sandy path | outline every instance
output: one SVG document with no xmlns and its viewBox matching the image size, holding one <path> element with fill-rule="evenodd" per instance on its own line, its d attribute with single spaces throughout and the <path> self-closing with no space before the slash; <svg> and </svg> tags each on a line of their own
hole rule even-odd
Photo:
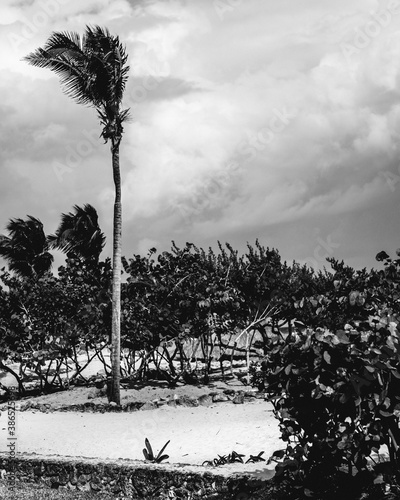
<svg viewBox="0 0 400 500">
<path fill-rule="evenodd" d="M 123 458 L 143 460 L 144 438 L 148 438 L 153 446 L 154 451 L 158 452 L 167 440 L 171 440 L 165 452 L 170 455 L 169 462 L 174 463 L 201 465 L 203 461 L 214 458 L 219 454 L 227 454 L 234 450 L 239 453 L 255 455 L 264 450 L 264 457 L 268 458 L 277 449 L 283 448 L 284 443 L 279 439 L 280 434 L 277 421 L 272 414 L 272 406 L 264 401 L 258 400 L 251 403 L 240 405 L 229 403 L 221 403 L 207 407 L 183 407 L 173 408 L 166 406 L 153 410 L 128 413 L 59 413 L 21 412 L 17 414 L 17 451 L 50 455 L 56 454 L 61 455 L 116 459 Z M 6 412 L 2 412 L 0 419 L 1 439 L 0 451 L 6 451 Z M 254 466 L 237 464 L 238 470 L 254 470 Z M 267 469 L 274 469 L 272 463 Z"/>
</svg>

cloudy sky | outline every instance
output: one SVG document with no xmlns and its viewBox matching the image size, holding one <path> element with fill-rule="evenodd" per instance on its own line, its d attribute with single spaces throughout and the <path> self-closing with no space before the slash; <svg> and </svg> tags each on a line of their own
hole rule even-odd
<svg viewBox="0 0 400 500">
<path fill-rule="evenodd" d="M 99 211 L 100 223 L 109 240 L 104 255 L 111 255 L 113 188 L 109 146 L 99 141 L 100 127 L 94 110 L 76 104 L 62 93 L 57 77 L 47 70 L 30 67 L 20 58 L 43 44 L 52 31 L 83 31 L 87 24 L 106 26 L 124 42 L 130 57 L 130 77 L 124 104 L 131 108 L 132 120 L 127 124 L 121 148 L 121 166 L 123 181 L 123 253 L 128 257 L 135 253 L 146 254 L 150 247 L 168 251 L 172 239 L 181 247 L 187 240 L 205 248 L 227 241 L 241 251 L 258 238 L 263 245 L 277 248 L 284 259 L 322 268 L 328 255 L 338 258 L 357 268 L 378 266 L 374 258 L 381 249 L 393 255 L 400 242 L 400 0 L 279 0 L 2 0 L 0 8 L 0 145 L 0 233 L 10 218 L 32 215 L 43 221 L 46 233 L 55 232 L 62 212 L 69 212 L 75 204 L 91 203 Z"/>
</svg>

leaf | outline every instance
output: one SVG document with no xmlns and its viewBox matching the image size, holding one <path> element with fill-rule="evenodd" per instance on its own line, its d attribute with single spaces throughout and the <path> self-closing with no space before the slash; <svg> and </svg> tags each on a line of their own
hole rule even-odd
<svg viewBox="0 0 400 500">
<path fill-rule="evenodd" d="M 349 295 L 349 302 L 351 306 L 354 306 L 359 295 L 359 292 L 357 291 L 351 291 Z"/>
<path fill-rule="evenodd" d="M 324 351 L 323 356 L 323 357 L 327 364 L 331 364 L 331 357 L 327 351 Z"/>
<path fill-rule="evenodd" d="M 285 455 L 285 450 L 283 449 L 279 450 L 274 451 L 270 459 L 282 459 Z"/>
<path fill-rule="evenodd" d="M 146 437 L 145 442 L 145 444 L 148 451 L 148 453 L 150 457 L 154 457 L 153 451 L 150 443 L 148 439 Z"/>
<path fill-rule="evenodd" d="M 400 379 L 400 373 L 395 369 L 394 368 L 391 372 L 395 378 Z"/>
<path fill-rule="evenodd" d="M 374 479 L 373 484 L 383 484 L 385 482 L 382 474 L 380 474 Z"/>
<path fill-rule="evenodd" d="M 160 451 L 158 455 L 162 454 L 165 449 L 170 442 L 170 440 L 168 440 Z"/>
<path fill-rule="evenodd" d="M 350 342 L 349 338 L 347 334 L 344 330 L 340 330 L 336 333 L 335 337 L 337 337 L 337 338 L 341 344 L 349 344 Z"/>
</svg>

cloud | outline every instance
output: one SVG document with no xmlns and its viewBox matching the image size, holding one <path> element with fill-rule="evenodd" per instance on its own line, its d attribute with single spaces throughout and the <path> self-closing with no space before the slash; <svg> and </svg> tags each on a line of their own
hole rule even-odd
<svg viewBox="0 0 400 500">
<path fill-rule="evenodd" d="M 268 230 L 281 242 L 277 227 L 308 226 L 315 217 L 332 220 L 345 215 L 357 219 L 359 213 L 383 205 L 388 197 L 395 196 L 382 173 L 398 170 L 400 121 L 399 88 L 400 15 L 386 16 L 388 3 L 362 0 L 342 0 L 328 5 L 314 0 L 299 3 L 250 0 L 220 12 L 212 0 L 196 3 L 183 0 L 130 2 L 123 0 L 80 1 L 36 0 L 32 2 L 4 2 L 0 8 L 0 60 L 2 103 L 0 171 L 8 190 L 16 183 L 29 209 L 45 212 L 53 231 L 59 213 L 70 210 L 73 204 L 91 203 L 98 208 L 107 234 L 111 240 L 113 189 L 109 148 L 98 139 L 101 129 L 94 110 L 81 107 L 61 93 L 58 79 L 50 72 L 30 67 L 19 59 L 43 43 L 52 30 L 82 30 L 87 23 L 106 25 L 126 43 L 131 71 L 124 105 L 131 108 L 132 121 L 126 124 L 121 149 L 125 248 L 142 251 L 147 244 L 159 246 L 179 235 L 208 241 L 229 235 L 237 242 L 252 229 L 255 236 Z M 15 216 L 16 205 L 8 195 L 4 219 Z M 301 232 L 296 232 L 300 247 L 308 247 Z M 367 35 L 362 48 L 359 42 L 360 32 Z M 378 23 L 373 37 L 370 22 Z"/>
</svg>

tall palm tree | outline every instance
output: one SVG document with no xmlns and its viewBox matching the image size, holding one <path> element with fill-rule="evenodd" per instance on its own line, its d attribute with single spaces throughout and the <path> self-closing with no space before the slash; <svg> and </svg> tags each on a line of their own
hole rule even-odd
<svg viewBox="0 0 400 500">
<path fill-rule="evenodd" d="M 54 235 L 48 235 L 48 241 L 51 248 L 56 248 L 64 252 L 69 256 L 74 255 L 82 257 L 87 262 L 98 263 L 100 254 L 104 247 L 105 243 L 105 235 L 101 230 L 98 223 L 98 215 L 96 210 L 91 204 L 86 204 L 82 207 L 74 206 L 74 213 L 70 212 L 66 214 L 62 214 L 61 222 Z"/>
<path fill-rule="evenodd" d="M 49 251 L 49 245 L 43 229 L 43 225 L 41 221 L 31 216 L 27 216 L 26 220 L 19 218 L 10 220 L 6 228 L 10 236 L 0 235 L 0 254 L 7 262 L 10 270 L 14 272 L 19 276 L 23 278 L 31 278 L 40 277 L 51 269 L 53 258 Z"/>
<path fill-rule="evenodd" d="M 121 181 L 119 161 L 119 149 L 123 131 L 123 122 L 128 118 L 129 110 L 120 108 L 129 72 L 128 58 L 125 48 L 120 42 L 118 36 L 112 36 L 106 28 L 87 26 L 82 36 L 74 32 L 53 32 L 43 47 L 25 57 L 26 61 L 34 66 L 50 69 L 59 75 L 64 92 L 80 104 L 87 105 L 95 108 L 103 126 L 101 134 L 106 143 L 109 139 L 111 144 L 113 176 L 115 187 L 113 246 L 112 320 L 111 344 L 112 350 L 112 385 L 109 396 L 110 400 L 120 405 L 120 316 L 121 274 L 122 270 L 121 259 L 121 229 L 122 225 L 121 208 Z"/>
</svg>

